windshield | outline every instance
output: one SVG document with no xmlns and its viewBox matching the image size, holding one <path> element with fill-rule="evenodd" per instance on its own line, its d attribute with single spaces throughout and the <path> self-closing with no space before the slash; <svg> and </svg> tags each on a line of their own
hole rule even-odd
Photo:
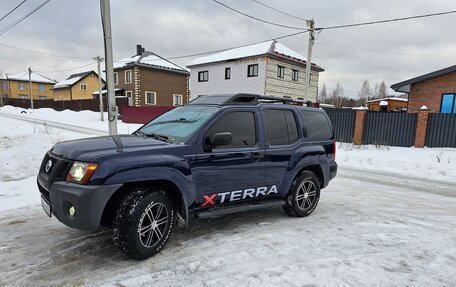
<svg viewBox="0 0 456 287">
<path fill-rule="evenodd" d="M 171 142 L 185 142 L 192 134 L 196 130 L 211 116 L 219 109 L 218 107 L 184 106 L 174 109 L 158 117 L 135 132 L 135 134 L 164 139 Z"/>
</svg>

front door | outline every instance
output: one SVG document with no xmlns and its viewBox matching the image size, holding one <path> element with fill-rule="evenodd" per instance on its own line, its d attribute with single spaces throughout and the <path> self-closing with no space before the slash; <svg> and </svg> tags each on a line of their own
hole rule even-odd
<svg viewBox="0 0 456 287">
<path fill-rule="evenodd" d="M 232 203 L 239 201 L 251 199 L 257 196 L 256 192 L 260 187 L 260 192 L 264 193 L 265 168 L 263 139 L 259 137 L 260 133 L 259 128 L 258 112 L 254 109 L 230 110 L 220 115 L 199 138 L 198 143 L 201 147 L 199 150 L 197 157 L 196 187 L 198 196 L 197 205 L 201 207 L 208 207 L 218 204 Z M 231 133 L 232 137 L 232 142 L 226 145 L 211 147 L 210 142 L 213 135 L 218 133 Z"/>
</svg>

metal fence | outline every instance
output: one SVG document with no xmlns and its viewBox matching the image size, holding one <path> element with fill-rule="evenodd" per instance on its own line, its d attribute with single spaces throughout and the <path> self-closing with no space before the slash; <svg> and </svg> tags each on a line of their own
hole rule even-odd
<svg viewBox="0 0 456 287">
<path fill-rule="evenodd" d="M 356 111 L 349 109 L 324 109 L 331 120 L 334 130 L 336 140 L 340 142 L 353 142 L 353 139 L 355 127 Z"/>
<path fill-rule="evenodd" d="M 430 113 L 429 116 L 426 137 L 426 146 L 431 147 L 456 147 L 456 114 L 452 114 Z"/>
<path fill-rule="evenodd" d="M 367 112 L 365 118 L 363 133 L 363 144 L 368 144 L 385 145 L 409 147 L 414 145 L 416 131 L 417 117 L 417 113 L 395 113 L 387 112 L 389 113 L 375 112 Z"/>
</svg>

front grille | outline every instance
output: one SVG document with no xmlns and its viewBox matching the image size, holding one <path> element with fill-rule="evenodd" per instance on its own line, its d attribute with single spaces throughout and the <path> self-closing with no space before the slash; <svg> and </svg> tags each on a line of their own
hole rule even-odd
<svg viewBox="0 0 456 287">
<path fill-rule="evenodd" d="M 61 181 L 65 180 L 67 173 L 71 167 L 72 161 L 67 159 L 58 157 L 48 152 L 44 158 L 40 168 L 40 171 L 38 177 L 39 181 L 42 185 L 45 190 L 49 190 L 49 189 L 53 182 L 57 181 Z M 46 165 L 50 159 L 52 162 L 52 167 L 46 172 Z"/>
</svg>

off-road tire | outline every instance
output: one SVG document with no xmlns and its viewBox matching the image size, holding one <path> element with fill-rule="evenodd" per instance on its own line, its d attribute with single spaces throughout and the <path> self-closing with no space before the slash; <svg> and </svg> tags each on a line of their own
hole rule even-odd
<svg viewBox="0 0 456 287">
<path fill-rule="evenodd" d="M 282 206 L 284 211 L 291 216 L 298 217 L 304 217 L 310 215 L 315 209 L 318 204 L 320 196 L 320 184 L 318 179 L 314 173 L 310 171 L 304 171 L 294 180 L 292 186 L 286 199 L 286 204 Z M 312 190 L 307 190 L 309 188 Z"/>
<path fill-rule="evenodd" d="M 115 245 L 122 253 L 131 258 L 138 259 L 145 259 L 154 255 L 160 251 L 166 243 L 171 234 L 176 221 L 176 212 L 172 202 L 168 195 L 162 190 L 155 191 L 144 189 L 138 189 L 127 196 L 120 204 L 115 216 L 113 234 L 113 241 Z M 155 229 L 151 231 L 156 240 L 151 239 L 153 244 L 149 246 L 144 245 L 145 237 L 140 235 L 142 226 L 146 230 L 142 225 L 150 218 L 151 212 L 156 206 L 161 207 L 164 212 L 166 208 L 166 220 L 162 220 L 166 226 L 159 232 L 162 236 L 160 239 L 158 233 L 154 233 Z M 159 221 L 155 221 L 154 225 Z M 152 221 L 149 225 L 152 226 Z"/>
</svg>

